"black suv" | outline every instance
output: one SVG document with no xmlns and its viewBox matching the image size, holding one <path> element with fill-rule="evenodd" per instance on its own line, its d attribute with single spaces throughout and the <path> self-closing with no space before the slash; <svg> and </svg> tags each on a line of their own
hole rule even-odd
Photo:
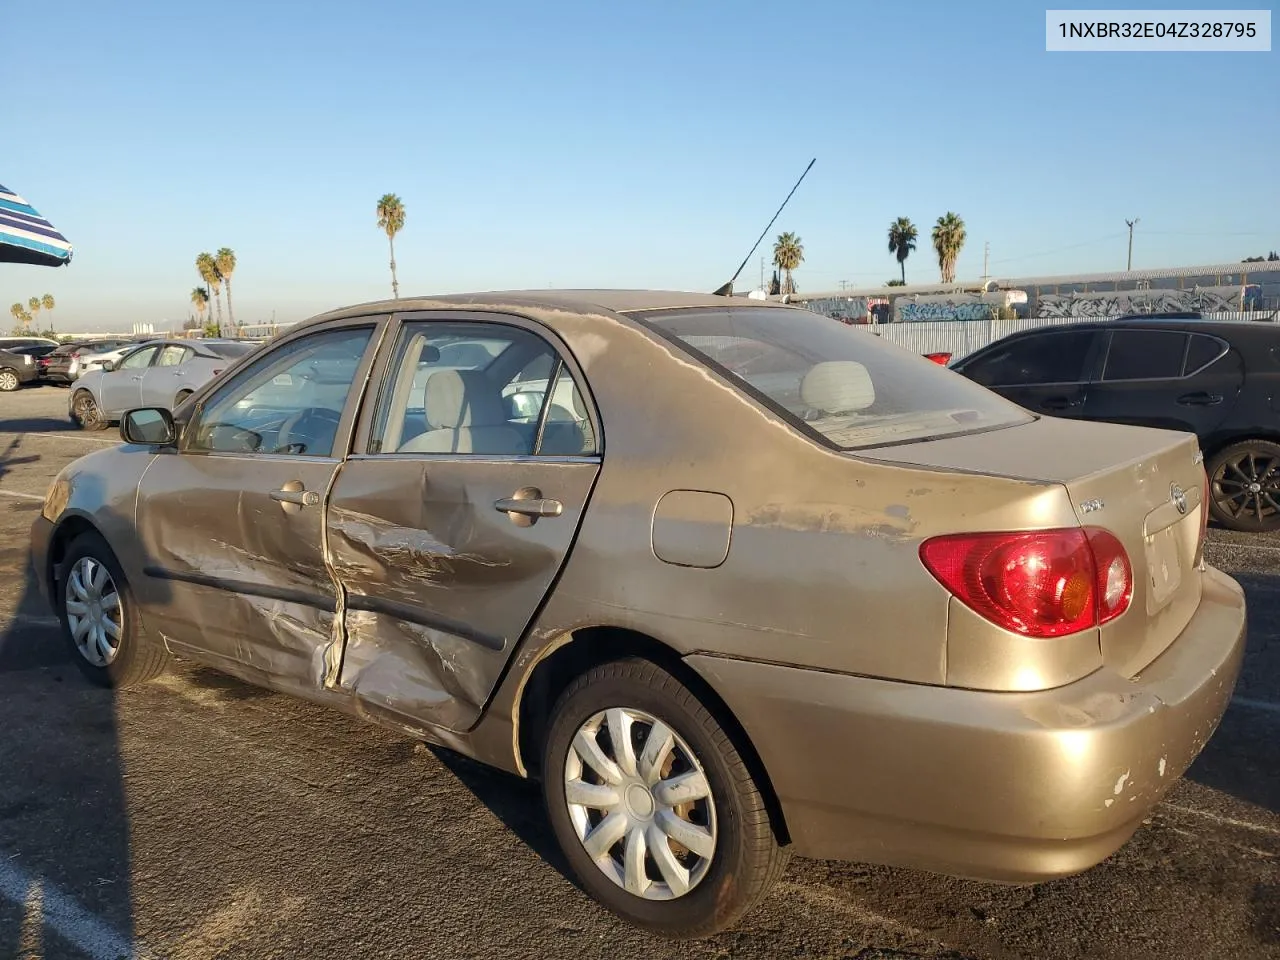
<svg viewBox="0 0 1280 960">
<path fill-rule="evenodd" d="M 1035 413 L 1195 432 L 1204 453 L 1210 482 L 1210 514 L 1223 525 L 1236 530 L 1265 531 L 1280 529 L 1280 324 L 1144 317 L 1040 328 L 1010 335 L 954 363 L 951 368 Z"/>
</svg>

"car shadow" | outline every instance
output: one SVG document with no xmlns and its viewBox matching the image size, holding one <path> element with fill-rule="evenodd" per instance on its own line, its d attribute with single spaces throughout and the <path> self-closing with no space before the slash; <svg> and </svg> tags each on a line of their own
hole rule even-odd
<svg viewBox="0 0 1280 960">
<path fill-rule="evenodd" d="M 40 958 L 65 955 L 68 943 L 95 956 L 135 956 L 135 943 L 130 821 L 116 692 L 90 684 L 77 667 L 74 652 L 50 606 L 39 590 L 28 533 L 41 507 L 39 502 L 2 499 L 0 506 L 0 567 L 7 575 L 0 584 L 0 756 L 0 914 L 0 957 Z M 13 458 L 16 442 L 0 450 L 0 477 L 26 458 Z"/>
<path fill-rule="evenodd" d="M 497 770 L 442 747 L 430 746 L 430 750 L 446 769 L 527 846 L 577 888 L 583 890 L 563 854 L 545 813 L 540 787 L 536 782 Z"/>
<path fill-rule="evenodd" d="M 13 434 L 58 432 L 75 433 L 80 433 L 81 429 L 68 418 L 57 418 L 40 416 L 0 419 L 0 433 L 9 433 Z"/>
<path fill-rule="evenodd" d="M 1280 812 L 1280 713 L 1276 712 L 1280 705 L 1280 576 L 1252 571 L 1231 573 L 1245 590 L 1248 612 L 1248 635 L 1244 660 L 1233 700 L 1219 727 L 1186 775 L 1188 779 L 1232 796 L 1269 812 Z"/>
</svg>

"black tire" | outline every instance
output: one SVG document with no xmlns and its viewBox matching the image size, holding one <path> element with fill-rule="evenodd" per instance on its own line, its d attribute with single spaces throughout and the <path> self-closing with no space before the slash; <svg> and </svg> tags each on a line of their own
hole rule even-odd
<svg viewBox="0 0 1280 960">
<path fill-rule="evenodd" d="M 1213 456 L 1208 465 L 1211 516 L 1227 529 L 1247 532 L 1269 532 L 1280 530 L 1280 444 L 1262 440 L 1250 440 L 1231 445 Z"/>
<path fill-rule="evenodd" d="M 0 367 L 0 392 L 12 392 L 17 390 L 22 386 L 19 374 L 10 368 L 6 367 Z"/>
<path fill-rule="evenodd" d="M 654 933 L 673 938 L 705 937 L 728 928 L 759 903 L 784 871 L 791 852 L 778 844 L 762 792 L 732 740 L 712 714 L 687 687 L 660 666 L 642 659 L 625 659 L 595 667 L 571 683 L 554 706 L 543 755 L 543 794 L 551 823 L 570 866 L 586 891 L 620 917 Z M 714 804 L 717 838 L 704 875 L 687 893 L 670 900 L 651 900 L 629 892 L 604 873 L 584 847 L 567 807 L 565 779 L 570 747 L 580 727 L 597 714 L 615 706 L 642 711 L 666 725 L 692 751 L 706 778 Z"/>
<path fill-rule="evenodd" d="M 138 615 L 136 603 L 116 556 L 102 537 L 93 530 L 81 534 L 69 545 L 63 566 L 63 574 L 56 585 L 56 607 L 64 638 L 78 667 L 90 681 L 98 685 L 111 688 L 127 688 L 149 681 L 163 674 L 169 664 L 169 658 L 162 644 L 147 634 Z M 120 635 L 116 655 L 105 665 L 92 664 L 82 651 L 73 634 L 67 604 L 71 575 L 86 558 L 104 567 L 109 575 L 119 599 Z"/>
<path fill-rule="evenodd" d="M 88 431 L 99 431 L 107 429 L 109 421 L 103 417 L 102 413 L 92 395 L 88 390 L 80 389 L 73 394 L 71 405 L 71 420 L 82 429 Z"/>
</svg>

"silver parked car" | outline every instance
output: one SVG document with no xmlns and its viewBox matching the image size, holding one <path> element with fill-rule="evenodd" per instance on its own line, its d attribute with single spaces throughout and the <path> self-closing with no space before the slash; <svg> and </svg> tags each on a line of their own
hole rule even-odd
<svg viewBox="0 0 1280 960">
<path fill-rule="evenodd" d="M 101 369 L 82 374 L 76 383 L 69 402 L 69 413 L 72 421 L 87 430 L 103 429 L 119 419 L 128 410 L 140 407 L 175 408 L 234 361 L 257 348 L 258 344 L 231 340 L 161 340 L 148 342 L 122 355 L 118 361 L 107 361 Z"/>
</svg>

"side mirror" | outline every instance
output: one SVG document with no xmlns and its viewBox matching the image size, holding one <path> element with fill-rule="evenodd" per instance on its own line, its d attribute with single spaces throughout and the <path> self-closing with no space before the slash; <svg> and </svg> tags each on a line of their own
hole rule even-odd
<svg viewBox="0 0 1280 960">
<path fill-rule="evenodd" d="M 139 408 L 127 412 L 120 420 L 120 434 L 125 443 L 149 445 L 170 445 L 176 442 L 177 430 L 174 420 L 170 412 L 162 408 Z"/>
<path fill-rule="evenodd" d="M 108 360 L 101 363 L 102 370 L 105 372 L 112 372 L 115 368 L 115 361 Z"/>
</svg>

